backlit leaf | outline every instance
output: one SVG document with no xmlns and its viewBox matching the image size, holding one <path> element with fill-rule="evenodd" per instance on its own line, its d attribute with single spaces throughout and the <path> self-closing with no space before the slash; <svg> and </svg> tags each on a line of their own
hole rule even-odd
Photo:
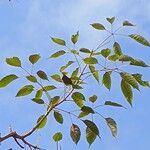
<svg viewBox="0 0 150 150">
<path fill-rule="evenodd" d="M 61 75 L 55 74 L 51 76 L 52 79 L 59 82 L 62 82 L 62 80 L 60 76 Z"/>
<path fill-rule="evenodd" d="M 126 108 L 120 104 L 119 104 L 115 102 L 109 101 L 105 101 L 104 105 L 112 106 L 117 107 L 121 107 Z"/>
<path fill-rule="evenodd" d="M 38 118 L 37 123 L 37 129 L 41 129 L 42 128 L 46 125 L 47 121 L 47 117 L 44 116 L 46 115 L 42 115 Z"/>
<path fill-rule="evenodd" d="M 1 88 L 5 87 L 13 81 L 17 79 L 19 77 L 14 74 L 9 74 L 11 75 L 8 75 L 4 77 L 0 80 L 0 88 Z"/>
<path fill-rule="evenodd" d="M 68 67 L 75 62 L 73 61 L 68 61 L 68 63 L 60 68 L 60 72 L 62 72 Z"/>
<path fill-rule="evenodd" d="M 105 87 L 109 90 L 110 90 L 111 86 L 111 77 L 110 76 L 111 72 L 105 72 L 105 74 L 103 76 L 103 80 L 102 81 Z"/>
<path fill-rule="evenodd" d="M 44 80 L 48 80 L 48 78 L 45 72 L 41 70 L 40 69 L 37 73 L 37 74 L 40 78 Z"/>
<path fill-rule="evenodd" d="M 110 17 L 112 18 L 106 18 L 107 21 L 112 24 L 115 20 L 115 17 Z"/>
<path fill-rule="evenodd" d="M 29 95 L 34 89 L 35 88 L 31 85 L 27 85 L 23 87 L 18 91 L 18 92 L 16 96 L 17 97 Z"/>
<path fill-rule="evenodd" d="M 111 51 L 111 50 L 107 48 L 102 50 L 101 51 L 101 55 L 106 58 L 110 55 Z"/>
<path fill-rule="evenodd" d="M 79 32 L 78 32 L 74 35 L 72 35 L 71 40 L 73 43 L 73 44 L 77 44 L 76 43 L 78 40 L 79 36 Z"/>
<path fill-rule="evenodd" d="M 17 57 L 12 57 L 10 58 L 6 58 L 6 63 L 9 65 L 17 67 L 21 67 L 21 62 L 19 58 Z"/>
<path fill-rule="evenodd" d="M 133 95 L 132 90 L 132 89 L 129 83 L 128 83 L 124 80 L 122 78 L 121 83 L 121 89 L 124 96 L 131 106 L 132 106 Z"/>
<path fill-rule="evenodd" d="M 84 59 L 84 63 L 88 65 L 95 64 L 99 63 L 97 62 L 99 61 L 95 58 L 93 57 L 89 57 Z"/>
<path fill-rule="evenodd" d="M 143 37 L 143 36 L 136 34 L 132 34 L 128 36 L 133 39 L 139 43 L 143 45 L 148 46 L 150 47 L 150 42 Z"/>
<path fill-rule="evenodd" d="M 100 137 L 99 132 L 99 130 L 95 123 L 89 120 L 82 120 L 88 128 L 90 128 L 91 131 L 95 133 L 98 137 Z"/>
<path fill-rule="evenodd" d="M 75 124 L 72 124 L 71 128 L 70 129 L 70 135 L 72 139 L 75 144 L 78 144 L 79 141 L 81 136 L 81 132 L 79 127 Z"/>
<path fill-rule="evenodd" d="M 62 133 L 60 132 L 58 132 L 53 135 L 53 140 L 56 142 L 61 141 L 63 137 Z"/>
<path fill-rule="evenodd" d="M 121 54 L 122 56 L 122 51 L 120 46 L 119 43 L 115 42 L 113 45 L 114 53 L 120 56 Z"/>
<path fill-rule="evenodd" d="M 98 30 L 106 30 L 104 26 L 102 24 L 98 23 L 95 23 L 91 24 L 92 27 Z"/>
<path fill-rule="evenodd" d="M 59 50 L 61 51 L 58 51 L 51 55 L 50 58 L 57 58 L 65 54 L 66 52 L 63 50 Z"/>
<path fill-rule="evenodd" d="M 42 57 L 38 54 L 34 54 L 29 56 L 29 61 L 33 64 L 34 64 Z"/>
<path fill-rule="evenodd" d="M 89 49 L 85 48 L 82 48 L 78 51 L 85 53 L 89 53 L 90 55 L 91 51 Z"/>
<path fill-rule="evenodd" d="M 95 140 L 97 136 L 89 127 L 86 127 L 86 139 L 89 144 L 89 148 L 91 145 Z"/>
<path fill-rule="evenodd" d="M 131 65 L 143 67 L 149 67 L 149 65 L 147 65 L 144 61 L 135 59 L 131 61 L 130 64 Z"/>
<path fill-rule="evenodd" d="M 82 93 L 78 92 L 74 92 L 71 97 L 72 97 L 72 98 L 76 104 L 80 107 L 84 106 L 83 105 L 83 102 L 85 99 L 84 95 Z"/>
<path fill-rule="evenodd" d="M 55 43 L 59 45 L 66 46 L 66 42 L 62 39 L 58 38 L 55 38 L 51 37 L 51 40 Z"/>
<path fill-rule="evenodd" d="M 57 122 L 61 124 L 63 124 L 63 117 L 59 112 L 55 111 L 54 112 L 54 117 Z"/>
<path fill-rule="evenodd" d="M 93 102 L 92 103 L 96 102 L 96 101 L 98 97 L 95 95 L 91 95 L 93 96 L 89 97 L 89 101 Z"/>
<path fill-rule="evenodd" d="M 123 26 L 135 26 L 135 25 L 126 20 L 123 22 Z"/>
<path fill-rule="evenodd" d="M 36 77 L 32 75 L 26 76 L 26 78 L 31 82 L 36 83 L 37 81 Z"/>
<path fill-rule="evenodd" d="M 122 80 L 123 78 L 125 82 L 126 81 L 128 83 L 134 88 L 138 90 L 139 90 L 138 82 L 136 80 L 131 74 L 125 72 L 121 72 L 120 75 L 122 78 Z"/>
<path fill-rule="evenodd" d="M 33 97 L 32 101 L 38 104 L 44 104 L 44 101 L 42 99 L 34 98 Z"/>
<path fill-rule="evenodd" d="M 90 65 L 89 68 L 94 78 L 99 82 L 99 73 L 95 68 L 94 66 Z"/>
<path fill-rule="evenodd" d="M 90 113 L 94 114 L 95 113 L 93 109 L 91 107 L 87 106 L 83 106 L 81 109 L 82 111 L 86 113 Z"/>
<path fill-rule="evenodd" d="M 107 124 L 110 129 L 113 136 L 116 137 L 117 135 L 117 125 L 115 121 L 113 120 L 115 119 L 113 119 L 109 117 L 110 118 L 105 118 Z"/>
</svg>

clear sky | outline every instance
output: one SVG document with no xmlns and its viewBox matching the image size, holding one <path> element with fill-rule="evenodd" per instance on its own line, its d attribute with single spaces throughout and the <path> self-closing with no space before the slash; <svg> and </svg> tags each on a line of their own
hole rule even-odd
<svg viewBox="0 0 150 150">
<path fill-rule="evenodd" d="M 91 28 L 90 24 L 94 22 L 98 22 L 106 24 L 105 17 L 117 16 L 116 26 L 124 20 L 129 20 L 137 25 L 134 29 L 129 29 L 130 33 L 137 33 L 141 34 L 150 40 L 150 0 L 128 0 L 124 1 L 120 0 L 69 0 L 13 0 L 9 3 L 8 0 L 0 0 L 0 61 L 0 77 L 10 74 L 14 72 L 19 73 L 15 68 L 7 66 L 4 62 L 6 57 L 19 56 L 23 61 L 25 68 L 29 65 L 26 60 L 29 54 L 40 53 L 43 58 L 44 58 L 39 66 L 51 73 L 55 71 L 55 62 L 49 62 L 46 58 L 56 50 L 60 48 L 50 42 L 50 36 L 60 37 L 68 41 L 71 35 L 80 30 L 80 41 L 78 46 L 92 48 L 99 43 L 97 42 L 102 40 L 105 36 L 104 34 L 100 34 Z M 130 150 L 134 149 L 139 150 L 150 150 L 150 134 L 149 130 L 150 126 L 150 121 L 149 117 L 150 113 L 150 103 L 149 99 L 150 93 L 148 88 L 141 88 L 141 92 L 135 91 L 133 108 L 130 107 L 121 94 L 119 86 L 118 80 L 113 79 L 113 86 L 110 92 L 101 87 L 95 90 L 102 102 L 109 99 L 117 101 L 125 105 L 129 109 L 125 110 L 112 108 L 99 110 L 106 116 L 110 116 L 115 119 L 118 125 L 118 136 L 116 140 L 111 136 L 110 132 L 101 119 L 99 120 L 100 130 L 102 136 L 102 140 L 97 139 L 90 149 L 93 150 Z M 0 133 L 3 135 L 9 132 L 9 126 L 21 133 L 30 129 L 40 115 L 44 113 L 44 108 L 37 105 L 30 101 L 30 97 L 17 99 L 15 96 L 17 91 L 24 83 L 17 82 L 12 84 L 6 88 L 0 90 Z M 83 132 L 82 138 L 78 145 L 74 145 L 69 136 L 70 120 L 66 120 L 63 126 L 55 125 L 52 115 L 49 120 L 46 128 L 36 132 L 33 136 L 28 138 L 31 142 L 40 144 L 44 148 L 47 150 L 52 150 L 56 148 L 55 144 L 52 140 L 52 134 L 58 130 L 64 132 L 64 138 L 61 143 L 62 147 L 62 150 L 88 150 L 88 144 L 87 144 Z M 125 38 L 121 37 L 116 39 L 121 43 L 123 48 L 126 53 L 137 58 L 143 59 L 148 64 L 150 64 L 150 48 L 145 47 L 137 43 L 129 41 Z M 8 140 L 0 145 L 0 150 L 6 150 L 10 148 L 14 150 L 20 150 L 13 140 Z M 128 70 L 143 73 L 145 80 L 150 80 L 149 74 L 150 70 L 149 68 L 144 69 L 139 68 L 137 69 Z M 88 94 L 88 88 L 85 93 Z M 58 63 L 62 60 L 59 58 Z"/>
</svg>

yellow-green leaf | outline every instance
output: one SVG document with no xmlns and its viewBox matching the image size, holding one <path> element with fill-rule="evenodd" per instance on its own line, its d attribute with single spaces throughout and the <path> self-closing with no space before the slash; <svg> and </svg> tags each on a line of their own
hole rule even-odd
<svg viewBox="0 0 150 150">
<path fill-rule="evenodd" d="M 89 53 L 90 55 L 91 51 L 89 49 L 85 48 L 82 48 L 78 51 L 85 53 Z"/>
<path fill-rule="evenodd" d="M 91 95 L 93 96 L 89 97 L 89 101 L 93 102 L 92 103 L 96 102 L 96 101 L 98 97 L 95 95 Z"/>
<path fill-rule="evenodd" d="M 84 63 L 88 65 L 95 64 L 99 63 L 98 62 L 98 60 L 94 57 L 89 57 L 84 59 Z"/>
<path fill-rule="evenodd" d="M 38 54 L 34 54 L 29 56 L 29 60 L 32 64 L 36 64 L 34 63 L 38 62 L 38 60 L 42 57 Z"/>
<path fill-rule="evenodd" d="M 17 79 L 19 77 L 14 74 L 9 74 L 11 75 L 8 75 L 4 77 L 0 80 L 0 88 L 1 88 L 5 87 L 13 81 Z"/>
<path fill-rule="evenodd" d="M 41 129 L 42 128 L 46 125 L 47 121 L 47 117 L 44 116 L 46 115 L 42 115 L 38 118 L 37 123 L 37 129 Z"/>
<path fill-rule="evenodd" d="M 114 53 L 120 56 L 121 54 L 122 56 L 122 51 L 119 43 L 115 42 L 113 45 Z"/>
<path fill-rule="evenodd" d="M 126 20 L 123 22 L 123 26 L 135 26 L 135 25 Z"/>
<path fill-rule="evenodd" d="M 111 75 L 110 77 L 111 72 L 105 72 L 105 74 L 103 76 L 103 80 L 102 81 L 105 87 L 109 90 L 110 90 L 111 86 Z"/>
<path fill-rule="evenodd" d="M 51 40 L 55 43 L 59 45 L 66 46 L 66 43 L 63 39 L 51 37 Z"/>
<path fill-rule="evenodd" d="M 97 81 L 98 83 L 99 81 L 99 73 L 95 68 L 93 65 L 89 65 L 89 68 L 93 76 Z"/>
<path fill-rule="evenodd" d="M 36 77 L 32 75 L 26 76 L 26 78 L 31 82 L 36 83 L 37 81 Z"/>
<path fill-rule="evenodd" d="M 101 55 L 106 58 L 110 55 L 111 51 L 109 48 L 107 48 L 102 50 L 101 51 Z"/>
<path fill-rule="evenodd" d="M 133 94 L 132 89 L 129 83 L 128 83 L 124 80 L 122 78 L 121 83 L 121 89 L 124 96 L 131 106 L 132 106 Z"/>
<path fill-rule="evenodd" d="M 44 101 L 41 99 L 37 98 L 33 98 L 32 101 L 38 104 L 44 104 Z"/>
<path fill-rule="evenodd" d="M 79 36 L 79 31 L 74 35 L 72 35 L 71 40 L 73 43 L 74 44 L 76 44 L 78 40 Z"/>
<path fill-rule="evenodd" d="M 48 77 L 44 71 L 40 70 L 37 72 L 37 74 L 40 78 L 44 80 L 48 80 Z"/>
<path fill-rule="evenodd" d="M 120 75 L 122 78 L 123 79 L 128 83 L 134 88 L 138 90 L 139 90 L 138 82 L 136 80 L 131 74 L 125 72 L 121 72 Z"/>
<path fill-rule="evenodd" d="M 88 128 L 90 128 L 91 131 L 95 133 L 98 137 L 100 137 L 99 132 L 99 130 L 95 123 L 89 120 L 82 120 Z"/>
<path fill-rule="evenodd" d="M 132 34 L 128 36 L 133 39 L 139 43 L 143 45 L 148 46 L 150 47 L 150 42 L 142 36 L 137 34 Z"/>
<path fill-rule="evenodd" d="M 120 104 L 119 104 L 115 102 L 109 101 L 105 101 L 104 105 L 117 107 L 121 107 L 126 108 Z"/>
<path fill-rule="evenodd" d="M 51 76 L 52 79 L 58 82 L 62 82 L 62 80 L 60 76 L 61 75 L 55 74 Z"/>
<path fill-rule="evenodd" d="M 17 57 L 12 57 L 10 58 L 6 58 L 6 63 L 9 65 L 17 67 L 21 67 L 21 62 L 19 58 Z"/>
<path fill-rule="evenodd" d="M 109 117 L 110 118 L 105 118 L 107 124 L 110 129 L 113 136 L 116 137 L 117 135 L 117 125 L 115 121 L 113 120 L 115 119 L 113 119 Z"/>
<path fill-rule="evenodd" d="M 97 136 L 89 127 L 86 127 L 86 139 L 89 144 L 89 148 L 91 145 L 95 140 Z"/>
<path fill-rule="evenodd" d="M 62 114 L 58 113 L 60 112 L 54 111 L 54 117 L 57 122 L 61 124 L 63 124 L 63 118 Z"/>
<path fill-rule="evenodd" d="M 91 24 L 92 27 L 98 30 L 106 30 L 104 26 L 102 24 L 98 23 L 95 23 Z"/>
<path fill-rule="evenodd" d="M 111 24 L 115 21 L 115 17 L 110 17 L 112 18 L 106 18 L 107 21 Z"/>
<path fill-rule="evenodd" d="M 72 98 L 76 104 L 80 107 L 84 106 L 83 105 L 83 102 L 85 99 L 84 95 L 82 93 L 78 92 L 74 92 L 71 97 L 72 97 Z"/>
<path fill-rule="evenodd" d="M 93 109 L 91 107 L 87 106 L 83 106 L 81 109 L 81 111 L 85 112 L 86 113 L 90 113 L 94 114 L 95 113 Z"/>
<path fill-rule="evenodd" d="M 33 85 L 27 85 L 23 87 L 18 91 L 18 92 L 16 96 L 17 97 L 29 95 L 34 89 Z"/>
<path fill-rule="evenodd" d="M 66 52 L 63 50 L 59 50 L 61 51 L 58 51 L 51 55 L 50 58 L 57 58 L 65 54 Z"/>
<path fill-rule="evenodd" d="M 147 65 L 144 61 L 137 59 L 135 59 L 131 61 L 130 64 L 131 65 L 143 67 L 149 67 L 149 65 Z"/>
<path fill-rule="evenodd" d="M 56 142 L 61 141 L 63 137 L 62 133 L 60 132 L 58 132 L 53 135 L 53 140 Z"/>
</svg>

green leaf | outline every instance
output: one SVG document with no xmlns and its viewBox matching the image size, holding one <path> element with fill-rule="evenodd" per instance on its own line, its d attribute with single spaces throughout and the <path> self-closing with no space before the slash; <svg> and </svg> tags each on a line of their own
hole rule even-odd
<svg viewBox="0 0 150 150">
<path fill-rule="evenodd" d="M 43 94 L 43 89 L 42 91 L 41 89 L 37 91 L 35 97 L 37 99 L 41 99 L 41 98 Z"/>
<path fill-rule="evenodd" d="M 110 55 L 111 51 L 111 50 L 107 48 L 102 50 L 101 51 L 101 55 L 106 58 Z"/>
<path fill-rule="evenodd" d="M 115 61 L 119 59 L 119 55 L 115 54 L 108 56 L 108 60 L 113 61 Z"/>
<path fill-rule="evenodd" d="M 55 97 L 51 98 L 50 105 L 52 105 L 53 106 L 58 104 L 60 100 L 60 96 L 53 96 Z"/>
<path fill-rule="evenodd" d="M 55 89 L 57 88 L 53 85 L 47 85 L 49 86 L 45 86 L 40 90 L 46 91 L 50 91 Z"/>
<path fill-rule="evenodd" d="M 88 128 L 90 128 L 91 131 L 95 133 L 98 137 L 100 137 L 99 134 L 99 130 L 95 123 L 89 120 L 82 120 Z"/>
<path fill-rule="evenodd" d="M 61 75 L 55 74 L 51 76 L 52 79 L 58 82 L 62 82 L 62 80 L 60 76 Z"/>
<path fill-rule="evenodd" d="M 150 85 L 149 81 L 143 81 L 142 78 L 142 74 L 137 74 L 139 73 L 135 74 L 132 74 L 132 75 L 141 86 L 150 87 Z"/>
<path fill-rule="evenodd" d="M 135 59 L 131 61 L 130 64 L 131 65 L 143 67 L 149 67 L 149 65 L 147 65 L 144 61 Z"/>
<path fill-rule="evenodd" d="M 63 117 L 59 112 L 55 111 L 54 112 L 54 117 L 57 122 L 61 124 L 63 124 Z"/>
<path fill-rule="evenodd" d="M 89 64 L 89 68 L 93 76 L 97 81 L 98 83 L 99 81 L 99 73 L 95 68 L 94 66 L 90 65 Z"/>
<path fill-rule="evenodd" d="M 150 42 L 143 37 L 143 36 L 136 34 L 132 34 L 128 36 L 133 39 L 139 43 L 143 45 L 148 46 L 150 47 Z"/>
<path fill-rule="evenodd" d="M 109 117 L 110 118 L 105 118 L 107 124 L 110 129 L 113 136 L 116 137 L 117 135 L 117 125 L 115 121 L 113 119 Z"/>
<path fill-rule="evenodd" d="M 32 75 L 26 76 L 26 78 L 31 82 L 36 83 L 37 81 L 36 77 Z"/>
<path fill-rule="evenodd" d="M 91 95 L 93 96 L 89 97 L 89 101 L 93 102 L 92 103 L 96 102 L 96 101 L 98 97 L 95 95 Z"/>
<path fill-rule="evenodd" d="M 62 39 L 58 38 L 55 38 L 51 37 L 51 40 L 55 43 L 59 45 L 66 46 L 66 42 Z"/>
<path fill-rule="evenodd" d="M 115 21 L 115 17 L 110 17 L 112 18 L 106 18 L 107 21 L 111 24 Z"/>
<path fill-rule="evenodd" d="M 83 105 L 83 101 L 85 100 L 85 98 L 83 94 L 78 92 L 74 92 L 71 97 L 72 97 L 72 98 L 76 104 L 80 107 L 84 106 Z"/>
<path fill-rule="evenodd" d="M 84 59 L 84 63 L 88 65 L 95 64 L 99 63 L 98 62 L 98 60 L 94 57 L 89 57 Z"/>
<path fill-rule="evenodd" d="M 38 60 L 42 57 L 38 54 L 34 54 L 29 56 L 29 60 L 32 64 L 36 64 L 34 63 L 38 62 Z"/>
<path fill-rule="evenodd" d="M 48 80 L 48 77 L 44 71 L 40 70 L 37 72 L 38 77 L 39 77 L 44 80 Z"/>
<path fill-rule="evenodd" d="M 103 80 L 102 81 L 105 87 L 109 90 L 110 90 L 111 86 L 111 77 L 110 76 L 111 72 L 105 72 L 105 74 L 103 76 Z"/>
<path fill-rule="evenodd" d="M 91 51 L 89 49 L 85 48 L 81 48 L 79 51 L 85 53 L 87 53 L 91 54 Z"/>
<path fill-rule="evenodd" d="M 37 123 L 37 129 L 41 129 L 42 128 L 46 125 L 47 121 L 47 117 L 44 115 L 42 115 L 38 118 Z"/>
<path fill-rule="evenodd" d="M 44 101 L 41 99 L 37 98 L 33 98 L 32 101 L 38 104 L 44 104 Z"/>
<path fill-rule="evenodd" d="M 138 82 L 136 80 L 131 74 L 125 72 L 121 72 L 120 75 L 122 78 L 123 79 L 128 83 L 134 88 L 138 90 L 139 90 Z"/>
<path fill-rule="evenodd" d="M 60 68 L 60 72 L 62 72 L 68 67 L 74 63 L 74 61 L 68 61 L 68 63 Z"/>
<path fill-rule="evenodd" d="M 98 23 L 95 23 L 91 24 L 92 27 L 98 30 L 106 30 L 104 26 L 102 24 Z"/>
<path fill-rule="evenodd" d="M 78 40 L 79 36 L 79 31 L 74 35 L 72 35 L 71 40 L 73 44 L 76 44 Z"/>
<path fill-rule="evenodd" d="M 97 136 L 88 126 L 86 129 L 86 139 L 89 144 L 89 148 L 91 145 L 95 140 Z"/>
<path fill-rule="evenodd" d="M 79 67 L 77 68 L 72 72 L 71 79 L 74 77 L 77 77 L 79 71 Z"/>
<path fill-rule="evenodd" d="M 17 79 L 19 77 L 14 74 L 9 74 L 11 75 L 8 75 L 4 77 L 0 80 L 0 88 L 4 88 L 5 87 L 13 81 Z"/>
<path fill-rule="evenodd" d="M 33 85 L 27 85 L 23 87 L 18 91 L 18 92 L 16 96 L 17 97 L 29 95 L 34 89 Z"/>
<path fill-rule="evenodd" d="M 90 113 L 81 111 L 78 116 L 78 118 L 82 118 L 88 115 Z"/>
<path fill-rule="evenodd" d="M 76 55 L 79 55 L 79 52 L 77 50 L 73 49 L 69 51 L 72 51 L 70 52 Z"/>
<path fill-rule="evenodd" d="M 132 89 L 129 83 L 128 83 L 124 80 L 122 78 L 121 83 L 121 89 L 124 96 L 131 106 L 132 106 L 133 95 L 132 90 Z"/>
<path fill-rule="evenodd" d="M 122 56 L 122 51 L 120 46 L 119 43 L 115 42 L 113 45 L 114 53 L 120 56 L 121 54 Z"/>
<path fill-rule="evenodd" d="M 70 129 L 70 135 L 72 139 L 75 144 L 78 144 L 79 141 L 81 136 L 81 132 L 79 127 L 75 124 L 72 124 L 71 128 Z"/>
<path fill-rule="evenodd" d="M 9 65 L 17 67 L 21 67 L 21 62 L 19 58 L 17 57 L 12 57 L 10 58 L 6 58 L 6 63 Z"/>
<path fill-rule="evenodd" d="M 56 142 L 61 141 L 63 137 L 62 133 L 60 132 L 58 132 L 53 135 L 53 140 Z"/>
<path fill-rule="evenodd" d="M 112 106 L 117 107 L 121 107 L 126 108 L 120 104 L 119 104 L 115 102 L 109 101 L 105 101 L 104 105 Z"/>
<path fill-rule="evenodd" d="M 90 113 L 94 114 L 95 113 L 93 109 L 91 107 L 87 106 L 83 106 L 81 109 L 82 111 L 86 113 Z"/>
<path fill-rule="evenodd" d="M 123 22 L 123 26 L 135 26 L 135 25 L 126 20 Z"/>
<path fill-rule="evenodd" d="M 63 50 L 59 50 L 61 51 L 58 51 L 51 55 L 49 58 L 57 58 L 65 54 L 66 52 Z"/>
<path fill-rule="evenodd" d="M 130 61 L 135 60 L 133 58 L 127 55 L 123 55 L 119 56 L 119 61 L 125 62 L 123 61 L 127 62 L 125 61 Z"/>
</svg>

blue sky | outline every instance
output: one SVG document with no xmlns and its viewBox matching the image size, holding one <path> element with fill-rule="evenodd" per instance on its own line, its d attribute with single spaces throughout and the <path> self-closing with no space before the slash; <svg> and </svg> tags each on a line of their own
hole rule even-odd
<svg viewBox="0 0 150 150">
<path fill-rule="evenodd" d="M 133 29 L 129 29 L 130 33 L 137 33 L 141 34 L 150 40 L 150 18 L 149 20 L 150 1 L 146 0 L 128 0 L 124 1 L 118 0 L 102 0 L 78 0 L 74 1 L 60 0 L 12 0 L 12 2 L 8 2 L 5 0 L 0 0 L 0 49 L 1 53 L 0 58 L 0 69 L 1 67 L 0 77 L 2 77 L 13 72 L 20 73 L 17 69 L 8 66 L 4 63 L 5 57 L 18 56 L 22 59 L 25 67 L 28 67 L 27 56 L 34 53 L 40 53 L 43 58 L 39 66 L 51 73 L 57 72 L 55 62 L 49 62 L 46 58 L 56 50 L 61 48 L 50 42 L 50 36 L 60 37 L 69 41 L 71 35 L 80 30 L 80 40 L 78 44 L 79 47 L 87 47 L 92 48 L 105 37 L 105 34 L 93 30 L 89 24 L 96 22 L 106 24 L 105 17 L 117 16 L 116 26 L 120 24 L 123 20 L 129 20 L 138 25 Z M 90 149 L 93 150 L 101 149 L 106 150 L 126 150 L 135 149 L 139 150 L 143 149 L 146 150 L 150 149 L 150 145 L 149 141 L 150 137 L 149 131 L 150 123 L 149 116 L 150 112 L 149 105 L 150 105 L 149 98 L 150 93 L 148 89 L 141 88 L 141 92 L 135 91 L 133 108 L 130 108 L 120 92 L 119 84 L 116 79 L 113 79 L 114 83 L 110 93 L 101 87 L 96 89 L 96 93 L 100 96 L 100 102 L 109 99 L 117 100 L 129 108 L 126 110 L 107 108 L 99 111 L 106 116 L 112 116 L 116 121 L 118 125 L 118 136 L 116 140 L 111 136 L 110 132 L 102 120 L 99 121 L 100 129 L 102 136 L 102 141 L 97 139 Z M 35 104 L 30 101 L 30 97 L 17 99 L 15 96 L 17 89 L 27 82 L 22 83 L 18 82 L 0 90 L 1 99 L 0 97 L 0 131 L 2 135 L 9 132 L 9 125 L 20 133 L 24 132 L 29 129 L 35 123 L 37 118 L 44 112 L 44 108 Z M 46 128 L 36 132 L 36 133 L 28 139 L 34 143 L 38 143 L 47 150 L 56 148 L 55 144 L 51 139 L 54 132 L 58 130 L 65 132 L 64 139 L 61 144 L 63 149 L 79 150 L 84 149 L 89 149 L 83 134 L 81 140 L 77 146 L 73 144 L 69 136 L 70 120 L 66 120 L 63 126 L 55 125 L 53 117 L 50 117 Z M 125 38 L 121 37 L 117 39 L 121 44 L 125 52 L 130 55 L 145 60 L 146 63 L 150 64 L 150 49 Z M 13 148 L 13 150 L 20 150 L 11 139 L 0 145 L 0 150 L 6 150 L 9 148 Z M 144 69 L 139 68 L 130 70 L 129 71 L 143 72 L 145 80 L 149 80 L 149 68 Z M 88 96 L 89 87 L 85 92 Z M 62 60 L 59 58 L 58 63 Z M 91 86 L 95 86 L 94 82 Z"/>
</svg>

